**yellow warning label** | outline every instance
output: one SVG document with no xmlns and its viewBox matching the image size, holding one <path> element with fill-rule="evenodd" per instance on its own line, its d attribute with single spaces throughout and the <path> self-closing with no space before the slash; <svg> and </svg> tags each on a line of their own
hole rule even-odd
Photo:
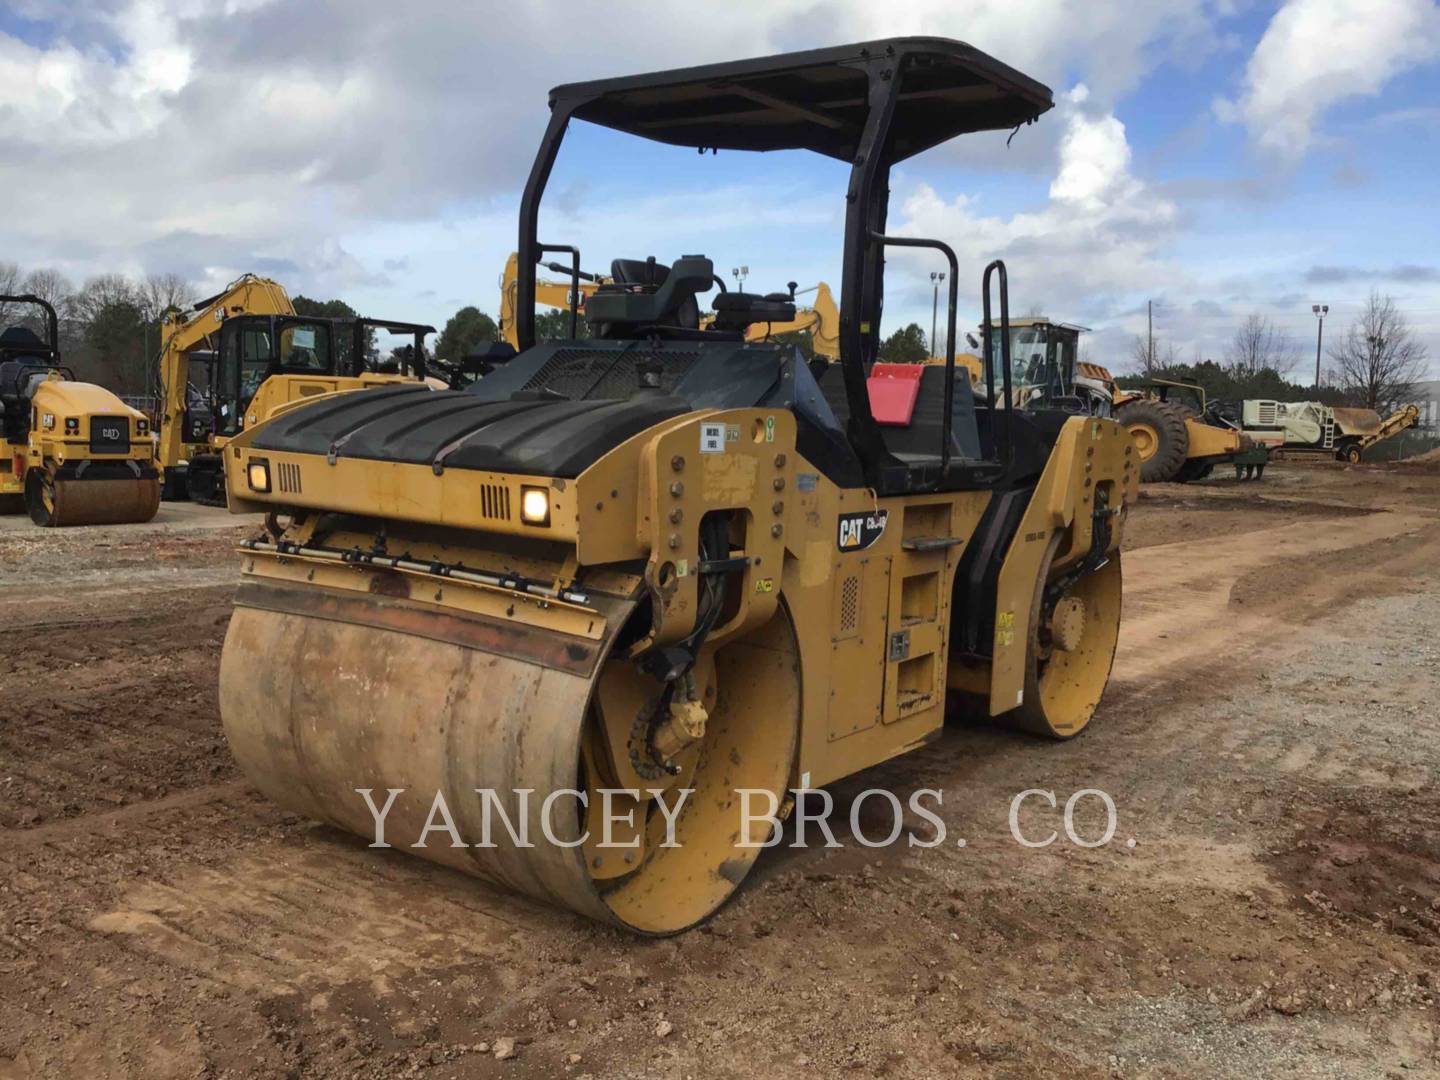
<svg viewBox="0 0 1440 1080">
<path fill-rule="evenodd" d="M 1014 641 L 1014 611 L 998 613 L 996 621 L 995 642 L 997 647 L 1010 646 Z"/>
</svg>

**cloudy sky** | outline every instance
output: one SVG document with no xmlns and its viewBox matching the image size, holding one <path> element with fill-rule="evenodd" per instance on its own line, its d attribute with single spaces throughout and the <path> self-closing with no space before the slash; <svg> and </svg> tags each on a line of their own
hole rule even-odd
<svg viewBox="0 0 1440 1080">
<path fill-rule="evenodd" d="M 1372 287 L 1393 295 L 1430 346 L 1433 373 L 1440 374 L 1440 8 L 1431 0 L 1216 0 L 1102 4 L 1096 0 L 732 0 L 720 5 L 414 0 L 4 0 L 0 17 L 0 260 L 58 268 L 77 282 L 94 272 L 178 272 L 209 288 L 253 269 L 311 296 L 340 296 L 367 313 L 437 323 L 467 302 L 495 312 L 499 271 L 514 242 L 517 193 L 547 115 L 545 90 L 562 82 L 903 34 L 949 35 L 969 42 L 1052 86 L 1058 107 L 1006 146 L 1004 134 L 964 138 L 907 162 L 892 179 L 891 229 L 947 239 L 965 265 L 962 324 L 974 321 L 982 265 L 998 255 L 1009 263 L 1013 306 L 1094 327 L 1090 356 L 1121 369 L 1153 299 L 1157 334 L 1183 356 L 1221 356 L 1237 322 L 1253 311 L 1272 317 L 1313 350 L 1312 301 L 1331 305 L 1327 335 L 1341 329 Z M 805 154 L 699 156 L 576 125 L 557 166 L 541 227 L 544 240 L 578 243 L 593 270 L 615 257 L 706 252 L 722 271 L 748 264 L 752 289 L 838 279 L 844 167 Z M 892 258 L 886 324 L 930 320 L 930 264 L 921 256 Z"/>
</svg>

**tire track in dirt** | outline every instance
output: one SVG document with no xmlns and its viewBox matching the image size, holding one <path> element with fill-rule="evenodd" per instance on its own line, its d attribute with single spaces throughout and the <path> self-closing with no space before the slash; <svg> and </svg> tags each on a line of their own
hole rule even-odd
<svg viewBox="0 0 1440 1080">
<path fill-rule="evenodd" d="M 27 1075 L 553 1076 L 558 1075 L 1034 1075 L 1352 1075 L 1434 1065 L 1435 1006 L 1416 977 L 1434 955 L 1419 940 L 1357 916 L 1397 880 L 1420 889 L 1435 860 L 1408 840 L 1434 820 L 1435 800 L 1402 790 L 1412 776 L 1434 777 L 1428 731 L 1411 713 L 1434 683 L 1423 646 L 1402 636 L 1422 605 L 1439 599 L 1440 545 L 1424 514 L 1310 515 L 1298 524 L 1126 552 L 1127 620 L 1116 678 L 1091 731 L 1064 745 L 1031 740 L 986 725 L 949 727 L 941 740 L 836 787 L 836 830 L 845 850 L 769 851 L 737 899 L 701 930 L 672 941 L 638 941 L 541 908 L 447 870 L 286 815 L 238 782 L 201 782 L 165 797 L 0 835 L 0 988 L 0 1066 Z M 1116 792 L 1123 836 L 1139 837 L 1137 848 L 1020 850 L 1008 835 L 1008 800 L 1027 786 L 1068 793 L 1086 785 Z M 867 786 L 942 787 L 946 826 L 968 846 L 872 851 L 856 844 L 846 821 L 853 793 Z M 146 627 L 163 655 L 217 650 L 220 628 L 165 619 Z M 75 726 L 96 741 L 132 728 L 138 741 L 169 719 L 127 708 L 112 728 Z M 1371 853 L 1345 816 L 1369 803 L 1391 822 Z M 209 693 L 215 673 L 197 658 L 178 665 L 173 693 Z M 528 1038 L 515 1062 L 472 1051 L 500 1034 Z M 105 679 L 85 677 L 64 700 L 67 709 L 104 692 Z M 1323 859 L 1361 849 L 1360 863 L 1315 867 L 1311 841 Z M 1336 891 L 1335 912 L 1304 900 L 1311 886 Z M 1040 835 L 1060 822 L 1042 809 L 1023 826 Z M 1330 560 L 1351 566 L 1350 587 L 1329 579 Z M 213 708 L 189 718 L 218 736 Z M 173 726 L 162 739 L 183 743 L 188 726 Z M 1092 806 L 1079 815 L 1082 830 L 1097 826 Z M 98 593 L 96 618 L 117 614 Z"/>
<path fill-rule="evenodd" d="M 1119 684 L 1169 682 L 1190 663 L 1206 664 L 1243 642 L 1246 650 L 1284 648 L 1286 643 L 1273 632 L 1278 612 L 1287 607 L 1287 597 L 1265 593 L 1242 611 L 1233 603 L 1235 586 L 1246 576 L 1280 564 L 1307 566 L 1318 558 L 1437 529 L 1433 515 L 1391 512 L 1364 516 L 1312 520 L 1226 537 L 1168 544 L 1131 551 L 1124 556 L 1125 594 L 1120 640 L 1112 676 Z M 1350 575 L 1329 582 L 1310 580 L 1306 603 L 1326 605 L 1338 602 L 1346 595 L 1365 596 L 1365 587 Z M 1367 561 L 1359 557 L 1351 559 L 1352 570 L 1363 570 Z"/>
</svg>

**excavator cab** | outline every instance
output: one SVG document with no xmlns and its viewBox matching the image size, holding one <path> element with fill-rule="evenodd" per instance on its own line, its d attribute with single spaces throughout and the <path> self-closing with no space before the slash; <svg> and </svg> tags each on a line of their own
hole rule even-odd
<svg viewBox="0 0 1440 1080">
<path fill-rule="evenodd" d="M 368 836 L 376 819 L 358 791 L 390 791 L 388 834 L 413 834 L 442 799 L 454 814 L 453 840 L 420 848 L 422 854 L 544 901 L 645 934 L 672 934 L 707 918 L 745 879 L 775 821 L 745 817 L 741 805 L 784 806 L 789 788 L 829 784 L 936 739 L 951 703 L 1060 740 L 1078 734 L 1094 714 L 1108 677 L 1120 625 L 1120 527 L 1139 480 L 1122 427 L 1055 409 L 1014 410 L 1006 267 L 996 260 L 980 276 L 987 339 L 983 402 L 957 374 L 953 347 L 940 365 L 878 363 L 887 249 L 927 248 L 949 264 L 948 339 L 954 343 L 960 259 L 943 241 L 886 233 L 891 166 L 965 132 L 1014 130 L 1053 107 L 1049 89 L 965 44 L 936 38 L 900 38 L 558 87 L 550 93 L 550 119 L 521 198 L 513 318 L 518 354 L 460 393 L 397 385 L 294 405 L 238 435 L 224 453 L 231 511 L 268 511 L 266 532 L 247 541 L 220 673 L 220 710 L 235 759 L 258 788 L 289 808 Z M 728 293 L 707 255 L 615 260 L 584 306 L 591 334 L 542 342 L 536 328 L 537 269 L 552 252 L 566 255 L 577 287 L 582 258 L 572 238 L 539 239 L 540 205 L 567 128 L 582 121 L 693 150 L 804 150 L 848 163 L 838 359 L 817 376 L 794 345 L 746 338 L 749 327 L 796 318 L 793 295 Z M 690 253 L 681 216 L 672 250 Z"/>
<path fill-rule="evenodd" d="M 341 370 L 342 375 L 357 377 L 367 374 L 405 375 L 424 380 L 430 374 L 431 364 L 426 352 L 425 338 L 436 332 L 435 326 L 375 318 L 359 317 L 351 323 L 351 344 Z M 371 352 L 370 337 L 376 330 L 394 337 L 411 338 L 410 343 L 394 349 L 389 357 Z"/>
<path fill-rule="evenodd" d="M 244 315 L 228 318 L 221 327 L 219 358 L 211 405 L 217 434 L 231 437 L 243 429 L 246 412 L 264 380 L 277 375 L 334 375 L 336 370 L 334 334 L 334 321 L 326 319 L 276 315 Z"/>
</svg>

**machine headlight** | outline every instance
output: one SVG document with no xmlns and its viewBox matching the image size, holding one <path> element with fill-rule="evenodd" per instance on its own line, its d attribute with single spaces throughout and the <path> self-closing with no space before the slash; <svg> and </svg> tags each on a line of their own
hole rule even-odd
<svg viewBox="0 0 1440 1080">
<path fill-rule="evenodd" d="M 270 472 L 268 462 L 262 459 L 255 459 L 250 461 L 247 467 L 247 475 L 250 488 L 254 491 L 267 494 L 271 489 Z"/>
<path fill-rule="evenodd" d="M 521 488 L 521 520 L 528 525 L 548 526 L 550 519 L 549 493 L 547 488 L 527 486 Z"/>
<path fill-rule="evenodd" d="M 78 433 L 79 429 L 79 420 L 75 417 L 67 417 L 65 420 L 65 430 L 67 434 L 71 434 Z"/>
<path fill-rule="evenodd" d="M 137 422 L 137 432 L 142 435 L 147 434 L 149 427 L 148 421 L 145 419 L 139 419 Z"/>
</svg>

